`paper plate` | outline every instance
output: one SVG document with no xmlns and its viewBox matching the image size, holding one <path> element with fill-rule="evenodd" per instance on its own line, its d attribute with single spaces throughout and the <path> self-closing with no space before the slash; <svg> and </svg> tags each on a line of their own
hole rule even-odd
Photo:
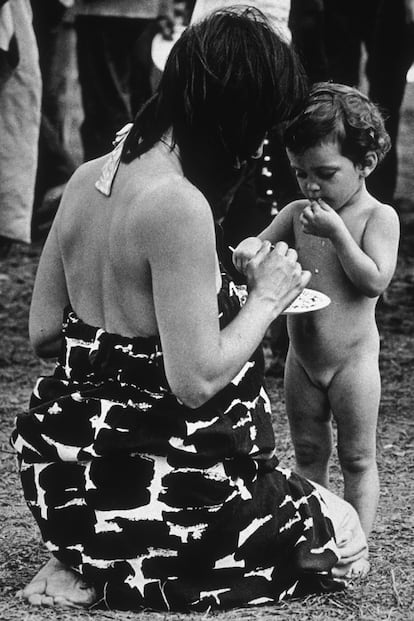
<svg viewBox="0 0 414 621">
<path fill-rule="evenodd" d="M 329 305 L 331 303 L 331 299 L 327 295 L 316 290 L 305 288 L 299 296 L 295 299 L 293 303 L 286 308 L 283 312 L 283 314 L 298 314 L 310 312 L 322 309 Z"/>
</svg>

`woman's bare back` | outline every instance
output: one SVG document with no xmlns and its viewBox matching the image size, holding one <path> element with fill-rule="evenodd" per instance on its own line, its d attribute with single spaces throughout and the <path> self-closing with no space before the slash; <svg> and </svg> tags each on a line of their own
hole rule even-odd
<svg viewBox="0 0 414 621">
<path fill-rule="evenodd" d="M 74 176 L 62 203 L 58 221 L 58 232 L 69 297 L 79 316 L 88 323 L 125 336 L 148 336 L 158 333 L 152 294 L 151 274 L 147 254 L 148 239 L 151 233 L 150 228 L 153 209 L 161 209 L 163 200 L 168 200 L 169 186 L 180 187 L 183 192 L 197 193 L 184 177 L 176 154 L 163 144 L 158 145 L 130 164 L 120 164 L 115 176 L 110 196 L 105 196 L 94 185 L 99 178 L 107 156 L 83 165 Z"/>
</svg>

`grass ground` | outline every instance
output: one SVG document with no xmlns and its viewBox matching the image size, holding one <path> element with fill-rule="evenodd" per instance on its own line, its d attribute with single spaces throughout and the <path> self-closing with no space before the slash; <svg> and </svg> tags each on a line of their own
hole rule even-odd
<svg viewBox="0 0 414 621">
<path fill-rule="evenodd" d="M 414 617 L 414 559 L 413 555 L 414 499 L 414 312 L 414 202 L 409 200 L 414 194 L 414 147 L 412 140 L 414 125 L 414 85 L 408 85 L 399 147 L 401 164 L 398 194 L 405 199 L 401 204 L 402 238 L 398 268 L 389 292 L 389 305 L 378 307 L 378 321 L 382 338 L 381 365 L 383 392 L 378 432 L 378 459 L 381 483 L 381 495 L 378 516 L 370 544 L 373 568 L 368 579 L 345 592 L 329 596 L 317 596 L 272 607 L 235 610 L 225 613 L 191 614 L 166 614 L 144 611 L 140 613 L 94 610 L 89 611 L 36 609 L 15 599 L 15 592 L 27 583 L 47 557 L 36 527 L 23 500 L 16 471 L 14 456 L 8 442 L 15 415 L 27 406 L 28 396 L 36 376 L 51 369 L 50 363 L 41 362 L 33 355 L 28 344 L 27 321 L 32 285 L 41 247 L 15 248 L 0 269 L 0 319 L 1 331 L 0 354 L 0 621 L 84 621 L 88 620 L 183 621 L 210 619 L 217 621 L 260 621 L 269 619 L 306 621 L 351 620 L 378 621 L 412 621 Z M 272 401 L 278 453 L 283 463 L 293 465 L 292 452 L 284 411 L 283 391 L 279 379 L 268 378 L 268 388 Z M 342 490 L 337 460 L 332 461 L 333 486 L 338 491 Z"/>
</svg>

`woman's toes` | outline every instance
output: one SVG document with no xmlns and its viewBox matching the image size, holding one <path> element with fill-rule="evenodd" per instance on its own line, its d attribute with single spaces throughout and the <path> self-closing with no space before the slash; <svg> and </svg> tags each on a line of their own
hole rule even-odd
<svg viewBox="0 0 414 621">
<path fill-rule="evenodd" d="M 81 608 L 81 606 L 67 599 L 66 597 L 62 596 L 56 596 L 52 599 L 54 600 L 54 605 L 59 607 L 72 608 Z"/>
<path fill-rule="evenodd" d="M 19 596 L 27 599 L 35 595 L 41 595 L 45 593 L 46 587 L 46 579 L 39 579 L 31 582 L 18 592 Z"/>
<path fill-rule="evenodd" d="M 39 593 L 34 593 L 26 597 L 27 601 L 32 605 L 37 606 L 41 606 L 42 604 L 42 598 L 43 596 Z"/>
<path fill-rule="evenodd" d="M 353 563 L 347 575 L 349 579 L 356 578 L 365 579 L 368 574 L 370 570 L 370 562 L 366 559 L 361 559 Z"/>
<path fill-rule="evenodd" d="M 46 595 L 45 595 L 43 596 L 42 597 L 42 605 L 45 606 L 52 607 L 55 605 L 54 598 L 50 596 Z"/>
</svg>

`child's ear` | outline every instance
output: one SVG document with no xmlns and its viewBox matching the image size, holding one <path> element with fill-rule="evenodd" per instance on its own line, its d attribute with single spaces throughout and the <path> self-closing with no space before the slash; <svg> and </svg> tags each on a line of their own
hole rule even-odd
<svg viewBox="0 0 414 621">
<path fill-rule="evenodd" d="M 373 171 L 376 167 L 378 163 L 378 157 L 376 151 L 369 151 L 365 156 L 364 160 L 359 166 L 360 171 L 360 175 L 365 178 L 369 176 Z"/>
</svg>

